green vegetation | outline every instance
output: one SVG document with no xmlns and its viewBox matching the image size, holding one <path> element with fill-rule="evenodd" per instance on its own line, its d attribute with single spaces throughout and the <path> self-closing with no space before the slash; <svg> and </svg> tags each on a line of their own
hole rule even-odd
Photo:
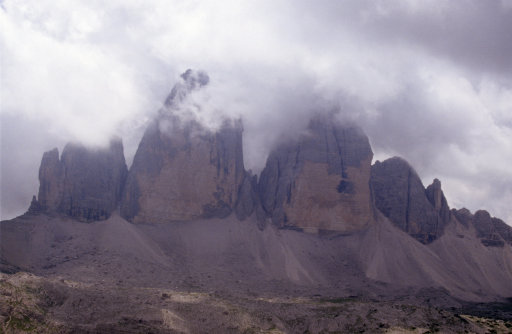
<svg viewBox="0 0 512 334">
<path fill-rule="evenodd" d="M 5 280 L 0 280 L 0 333 L 4 334 L 11 333 L 51 333 L 56 331 L 45 320 L 46 311 L 40 306 L 38 295 L 40 290 L 31 286 L 22 285 L 16 285 Z"/>
</svg>

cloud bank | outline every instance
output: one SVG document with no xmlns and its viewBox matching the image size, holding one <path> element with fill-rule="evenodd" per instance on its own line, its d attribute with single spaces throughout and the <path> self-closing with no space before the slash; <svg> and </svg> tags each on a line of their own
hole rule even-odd
<svg viewBox="0 0 512 334">
<path fill-rule="evenodd" d="M 209 73 L 211 83 L 191 102 L 202 105 L 200 116 L 204 123 L 213 127 L 221 117 L 241 117 L 244 124 L 245 166 L 257 172 L 262 168 L 269 150 L 282 135 L 291 136 L 303 129 L 312 113 L 318 110 L 340 109 L 340 117 L 357 122 L 369 135 L 377 159 L 400 154 L 417 169 L 425 184 L 439 177 L 452 207 L 484 208 L 511 223 L 512 179 L 512 65 L 512 5 L 511 1 L 447 0 L 412 1 L 408 0 L 371 1 L 367 0 L 329 1 L 260 1 L 184 2 L 157 0 L 142 2 L 133 0 L 93 1 L 5 0 L 0 3 L 0 47 L 2 51 L 1 95 L 2 157 L 2 219 L 24 212 L 37 188 L 37 168 L 42 152 L 67 141 L 80 141 L 91 146 L 101 146 L 113 135 L 123 136 L 129 161 L 147 121 L 156 114 L 173 85 L 187 68 L 203 69 Z"/>
</svg>

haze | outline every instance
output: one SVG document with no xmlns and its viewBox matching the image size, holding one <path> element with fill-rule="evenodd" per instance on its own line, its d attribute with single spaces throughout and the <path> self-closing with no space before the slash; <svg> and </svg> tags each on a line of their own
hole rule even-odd
<svg viewBox="0 0 512 334">
<path fill-rule="evenodd" d="M 9 219 L 24 212 L 38 188 L 37 172 L 42 153 L 56 146 L 61 150 L 66 141 L 79 141 L 91 146 L 102 146 L 114 134 L 123 138 L 129 163 L 147 121 L 156 113 L 173 85 L 188 67 L 207 71 L 212 82 L 189 105 L 206 126 L 215 127 L 223 117 L 240 117 L 244 125 L 245 165 L 256 172 L 260 171 L 271 148 L 281 137 L 299 132 L 316 109 L 340 110 L 341 116 L 358 123 L 369 136 L 377 160 L 399 154 L 414 166 L 426 185 L 435 177 L 440 179 L 451 207 L 489 210 L 491 214 L 512 222 L 512 66 L 512 1 L 447 1 L 327 1 L 226 1 L 213 3 L 161 1 L 94 1 L 0 0 L 1 96 L 1 219 Z"/>
</svg>

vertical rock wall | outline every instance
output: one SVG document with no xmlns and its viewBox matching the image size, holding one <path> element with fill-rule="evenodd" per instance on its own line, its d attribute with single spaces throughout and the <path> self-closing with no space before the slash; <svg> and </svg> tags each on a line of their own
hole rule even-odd
<svg viewBox="0 0 512 334">
<path fill-rule="evenodd" d="M 200 218 L 225 217 L 235 209 L 238 199 L 238 194 L 245 177 L 242 148 L 242 128 L 240 124 L 226 124 L 217 132 L 212 132 L 195 123 L 181 124 L 175 119 L 173 125 L 164 132 L 160 129 L 158 122 L 153 123 L 147 130 L 139 146 L 129 173 L 121 207 L 121 214 L 130 221 L 138 223 L 162 223 L 191 220 Z"/>
<path fill-rule="evenodd" d="M 374 220 L 373 209 L 369 187 L 370 167 L 373 154 L 367 138 L 360 129 L 353 127 L 343 127 L 338 125 L 331 116 L 318 116 L 310 122 L 307 132 L 294 142 L 284 143 L 272 151 L 262 172 L 258 188 L 263 209 L 277 226 L 289 228 L 297 228 L 313 232 L 327 230 L 348 232 L 363 229 Z"/>
<path fill-rule="evenodd" d="M 58 212 L 85 221 L 102 220 L 108 218 L 112 212 L 116 209 L 120 199 L 127 172 L 122 143 L 115 139 L 107 149 L 89 149 L 81 145 L 71 144 L 66 145 L 60 158 L 57 148 L 44 153 L 39 171 L 40 187 L 37 201 L 31 204 L 32 211 L 37 210 L 47 212 Z"/>
<path fill-rule="evenodd" d="M 373 190 L 376 206 L 391 222 L 423 243 L 430 243 L 442 235 L 444 228 L 450 221 L 450 210 L 441 188 L 440 180 L 434 180 L 433 184 L 425 189 L 419 177 L 412 167 L 403 159 L 395 157 L 381 162 L 377 162 L 372 166 L 371 175 L 371 185 Z"/>
</svg>

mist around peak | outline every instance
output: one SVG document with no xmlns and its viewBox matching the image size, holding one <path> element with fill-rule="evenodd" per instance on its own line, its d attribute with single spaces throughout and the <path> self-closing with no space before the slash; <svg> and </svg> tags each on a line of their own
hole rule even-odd
<svg viewBox="0 0 512 334">
<path fill-rule="evenodd" d="M 257 172 L 261 171 L 265 158 L 283 133 L 292 135 L 305 129 L 312 112 L 339 107 L 344 117 L 355 121 L 367 132 L 377 157 L 403 156 L 415 166 L 423 180 L 441 177 L 453 207 L 467 206 L 474 210 L 485 207 L 510 221 L 511 173 L 506 167 L 511 161 L 511 50 L 509 40 L 512 18 L 510 1 L 485 2 L 472 0 L 459 3 L 444 1 L 435 5 L 430 2 L 390 1 L 385 4 L 352 0 L 338 4 L 322 3 L 313 5 L 304 1 L 277 3 L 265 0 L 253 3 L 187 4 L 158 0 L 145 3 L 114 1 L 107 4 L 92 2 L 57 4 L 51 1 L 4 0 L 0 11 L 2 56 L 5 64 L 2 74 L 2 161 L 20 151 L 16 169 L 3 167 L 2 192 L 16 194 L 16 201 L 4 200 L 3 212 L 21 210 L 36 187 L 35 179 L 21 190 L 16 187 L 23 179 L 21 171 L 38 164 L 39 157 L 25 144 L 30 136 L 37 136 L 34 141 L 45 151 L 68 141 L 79 141 L 87 145 L 107 145 L 113 134 L 123 137 L 129 164 L 146 126 L 158 113 L 170 90 L 186 68 L 205 69 L 211 78 L 207 85 L 187 97 L 186 108 L 203 123 L 216 130 L 225 119 L 243 119 L 246 165 Z"/>
</svg>

